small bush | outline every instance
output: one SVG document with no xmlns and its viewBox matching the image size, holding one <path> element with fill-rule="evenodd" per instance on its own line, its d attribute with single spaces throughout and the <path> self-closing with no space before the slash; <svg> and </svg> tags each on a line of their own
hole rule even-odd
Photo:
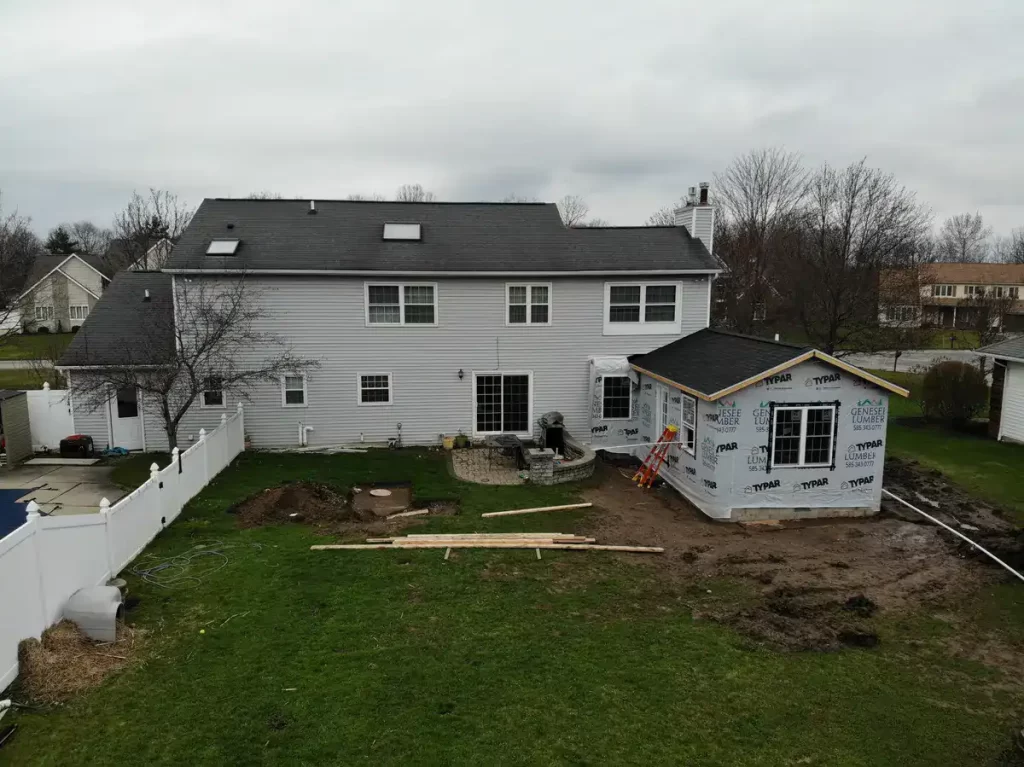
<svg viewBox="0 0 1024 767">
<path fill-rule="evenodd" d="M 973 418 L 982 413 L 988 404 L 989 390 L 983 374 L 975 367 L 966 363 L 954 361 L 944 361 L 935 364 L 926 372 L 922 387 L 922 408 L 925 418 L 945 423 L 961 429 Z"/>
<path fill-rule="evenodd" d="M 48 334 L 50 333 L 50 329 L 46 326 L 40 326 L 37 330 L 37 334 Z"/>
</svg>

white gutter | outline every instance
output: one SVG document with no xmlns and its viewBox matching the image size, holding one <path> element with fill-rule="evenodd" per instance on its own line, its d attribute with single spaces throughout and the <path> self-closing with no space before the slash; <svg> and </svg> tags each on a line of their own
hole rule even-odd
<svg viewBox="0 0 1024 767">
<path fill-rule="evenodd" d="M 427 271 L 405 270 L 357 270 L 293 269 L 162 269 L 163 273 L 186 275 L 321 276 L 370 277 L 474 277 L 478 278 L 499 277 L 550 277 L 668 275 L 716 275 L 722 273 L 722 269 L 662 270 L 588 270 L 566 271 L 455 271 L 435 270 Z"/>
<path fill-rule="evenodd" d="M 93 370 L 130 369 L 167 369 L 175 367 L 173 364 L 139 364 L 139 365 L 119 363 L 110 363 L 108 364 L 78 366 L 80 365 L 55 366 L 56 371 Z"/>
</svg>

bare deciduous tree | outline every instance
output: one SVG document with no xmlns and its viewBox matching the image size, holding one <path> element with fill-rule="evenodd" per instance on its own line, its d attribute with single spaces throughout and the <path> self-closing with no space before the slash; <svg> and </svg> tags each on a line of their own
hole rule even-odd
<svg viewBox="0 0 1024 767">
<path fill-rule="evenodd" d="M 278 200 L 282 199 L 282 194 L 268 190 L 260 190 L 262 191 L 253 192 L 248 195 L 246 199 L 261 200 Z"/>
<path fill-rule="evenodd" d="M 940 260 L 946 262 L 954 262 L 973 263 L 985 261 L 989 251 L 988 242 L 993 230 L 984 224 L 983 216 L 979 213 L 961 213 L 946 219 L 939 231 L 937 242 L 937 253 Z"/>
<path fill-rule="evenodd" d="M 1003 263 L 1018 264 L 1024 265 L 1024 228 L 1019 228 L 1012 231 L 1009 236 L 999 238 L 996 242 L 993 248 L 993 253 L 995 260 Z"/>
<path fill-rule="evenodd" d="M 514 193 L 510 193 L 500 200 L 500 202 L 507 203 L 532 203 L 541 202 L 537 197 L 521 195 Z"/>
<path fill-rule="evenodd" d="M 42 250 L 40 242 L 29 227 L 30 221 L 14 212 L 4 215 L 0 208 L 0 342 L 9 335 L 20 332 L 20 328 L 16 320 L 18 316 L 18 298 L 27 286 L 26 282 L 36 257 Z"/>
<path fill-rule="evenodd" d="M 403 202 L 433 202 L 437 200 L 436 195 L 432 192 L 424 189 L 423 185 L 418 184 L 403 184 L 396 192 L 396 201 Z"/>
<path fill-rule="evenodd" d="M 83 220 L 71 224 L 67 227 L 70 234 L 78 243 L 80 247 L 80 253 L 102 256 L 106 253 L 114 234 L 110 229 L 102 228 L 87 220 Z"/>
<path fill-rule="evenodd" d="M 143 270 L 159 266 L 145 263 L 150 249 L 164 238 L 174 241 L 183 233 L 195 210 L 189 207 L 174 194 L 165 190 L 150 189 L 147 197 L 135 192 L 127 206 L 114 217 L 113 232 L 116 247 L 112 247 L 105 256 L 109 267 L 114 272 L 138 264 Z"/>
<path fill-rule="evenodd" d="M 649 216 L 645 223 L 646 226 L 675 226 L 675 210 L 686 202 L 682 201 L 674 206 L 668 206 L 661 208 Z"/>
<path fill-rule="evenodd" d="M 567 228 L 582 226 L 589 212 L 589 206 L 582 197 L 575 195 L 566 195 L 556 204 L 563 223 Z"/>
<path fill-rule="evenodd" d="M 375 193 L 369 194 L 364 194 L 357 193 L 353 194 L 349 194 L 345 199 L 349 201 L 364 201 L 381 202 L 386 201 L 386 197 L 383 195 Z"/>
<path fill-rule="evenodd" d="M 965 325 L 977 332 L 980 346 L 984 346 L 998 341 L 1002 331 L 1003 319 L 1016 302 L 1003 287 L 979 287 L 974 293 L 957 302 L 958 326 Z"/>
<path fill-rule="evenodd" d="M 878 281 L 881 270 L 912 267 L 907 261 L 913 258 L 930 222 L 930 214 L 917 201 L 914 194 L 899 184 L 891 174 L 867 167 L 864 159 L 841 170 L 825 165 L 810 179 L 806 208 L 801 216 L 800 237 L 795 237 L 782 262 L 783 270 L 777 283 L 812 344 L 829 353 L 866 347 L 877 330 Z M 917 296 L 908 296 L 902 303 L 917 303 Z"/>
<path fill-rule="evenodd" d="M 767 303 L 773 280 L 773 267 L 790 243 L 807 197 L 808 175 L 798 155 L 779 148 L 756 149 L 738 158 L 722 173 L 715 176 L 714 180 L 719 226 L 716 235 L 716 253 L 729 269 L 731 290 L 726 311 L 732 325 L 742 332 L 752 331 L 756 310 Z"/>
<path fill-rule="evenodd" d="M 277 384 L 283 375 L 298 375 L 319 365 L 318 361 L 300 357 L 284 339 L 265 330 L 267 316 L 259 291 L 243 277 L 229 282 L 202 279 L 178 280 L 173 311 L 170 296 L 153 296 L 151 300 L 164 302 L 163 311 L 154 311 L 141 330 L 143 337 L 123 348 L 123 362 L 113 367 L 99 366 L 87 375 L 71 375 L 70 387 L 76 406 L 94 410 L 108 402 L 111 390 L 134 387 L 142 393 L 145 402 L 157 402 L 170 448 L 177 447 L 177 430 L 185 414 L 207 391 L 249 399 L 252 389 L 260 383 Z M 87 344 L 79 365 L 91 366 Z"/>
</svg>

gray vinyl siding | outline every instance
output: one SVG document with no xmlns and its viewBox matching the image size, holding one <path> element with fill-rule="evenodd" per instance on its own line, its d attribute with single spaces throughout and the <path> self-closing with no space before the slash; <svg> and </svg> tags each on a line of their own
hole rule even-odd
<svg viewBox="0 0 1024 767">
<path fill-rule="evenodd" d="M 86 400 L 83 396 L 73 397 L 72 402 L 73 420 L 76 433 L 91 436 L 96 450 L 106 450 L 109 446 L 109 401 L 99 398 Z M 72 372 L 70 374 L 75 389 L 85 386 L 90 374 L 83 372 Z M 69 389 L 73 385 L 69 380 Z"/>
<path fill-rule="evenodd" d="M 531 372 L 533 376 L 533 422 L 546 411 L 557 410 L 564 414 L 568 430 L 581 439 L 589 438 L 589 357 L 596 355 L 627 355 L 646 352 L 706 326 L 709 283 L 706 277 L 680 279 L 682 333 L 662 335 L 604 335 L 604 278 L 572 278 L 528 281 L 551 284 L 551 326 L 505 326 L 506 283 L 519 281 L 500 279 L 437 279 L 438 326 L 366 327 L 363 279 L 284 277 L 253 279 L 267 313 L 261 328 L 284 338 L 298 355 L 319 360 L 322 366 L 308 373 L 308 407 L 282 408 L 280 385 L 261 385 L 250 393 L 251 401 L 245 403 L 246 429 L 256 447 L 297 447 L 300 423 L 312 427 L 310 446 L 358 442 L 379 443 L 398 435 L 399 422 L 404 444 L 437 444 L 440 434 L 473 433 L 473 371 Z M 357 374 L 392 373 L 393 405 L 357 405 Z M 179 428 L 179 445 L 188 445 L 201 428 L 215 426 L 222 412 L 192 408 Z M 237 405 L 237 397 L 228 396 L 228 412 Z M 147 438 L 153 433 L 147 420 Z"/>
<path fill-rule="evenodd" d="M 1001 417 L 1001 431 L 1002 439 L 1024 443 L 1024 363 L 1007 362 Z"/>
</svg>

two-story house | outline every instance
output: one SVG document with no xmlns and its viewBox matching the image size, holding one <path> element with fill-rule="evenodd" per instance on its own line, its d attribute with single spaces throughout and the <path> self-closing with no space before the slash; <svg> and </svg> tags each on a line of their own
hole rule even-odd
<svg viewBox="0 0 1024 767">
<path fill-rule="evenodd" d="M 883 273 L 881 277 L 881 294 L 879 320 L 881 325 L 911 327 L 974 328 L 979 319 L 979 310 L 986 304 L 984 314 L 994 326 L 1009 332 L 1024 332 L 1024 264 L 966 263 L 938 263 L 919 266 L 915 277 L 902 270 Z M 885 300 L 887 285 L 896 297 Z"/>
<path fill-rule="evenodd" d="M 42 328 L 49 332 L 69 332 L 80 327 L 100 298 L 111 277 L 110 271 L 101 258 L 89 255 L 46 255 L 37 255 L 26 283 L 26 288 L 17 299 L 19 323 L 24 332 L 39 332 Z"/>
<path fill-rule="evenodd" d="M 103 367 L 158 368 L 189 330 L 186 294 L 203 286 L 246 283 L 258 305 L 256 329 L 285 341 L 294 355 L 320 364 L 250 388 L 244 402 L 246 431 L 255 447 L 278 449 L 356 445 L 439 445 L 445 435 L 538 437 L 540 415 L 558 410 L 571 436 L 599 448 L 643 454 L 671 424 L 680 430 L 663 477 L 712 517 L 727 519 L 751 518 L 750 508 L 773 508 L 780 517 L 813 507 L 870 513 L 879 507 L 887 394 L 907 392 L 815 350 L 710 331 L 711 285 L 721 269 L 713 254 L 714 210 L 703 198 L 676 211 L 676 226 L 566 229 L 554 205 L 535 203 L 423 203 L 208 199 L 203 202 L 160 273 L 121 273 L 59 363 L 75 384 L 100 376 Z M 163 451 L 168 443 L 158 406 L 131 386 L 104 392 L 101 402 L 72 401 L 76 431 L 92 436 L 97 445 Z M 217 366 L 256 366 L 267 350 L 242 347 L 228 360 L 206 360 L 199 374 L 208 385 L 177 427 L 179 444 L 188 444 L 241 402 L 218 386 Z M 155 338 L 150 327 L 168 328 Z"/>
</svg>

